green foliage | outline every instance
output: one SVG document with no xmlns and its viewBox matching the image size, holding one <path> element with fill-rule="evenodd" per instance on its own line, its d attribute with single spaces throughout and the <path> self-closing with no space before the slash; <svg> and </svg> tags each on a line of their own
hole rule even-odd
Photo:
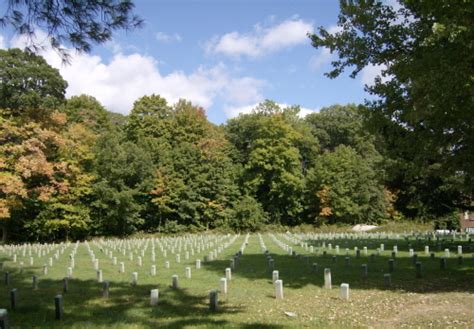
<svg viewBox="0 0 474 329">
<path fill-rule="evenodd" d="M 78 52 L 89 52 L 93 43 L 101 44 L 111 40 L 114 31 L 122 29 L 128 30 L 140 27 L 144 21 L 132 13 L 134 6 L 133 1 L 106 0 L 68 1 L 64 0 L 56 1 L 30 0 L 21 1 L 9 0 L 3 15 L 0 19 L 0 26 L 12 27 L 15 32 L 28 38 L 31 44 L 28 49 L 33 50 L 37 49 L 42 40 L 38 41 L 34 40 L 36 28 L 40 28 L 48 33 L 48 39 L 51 46 L 60 52 L 64 59 L 68 60 L 68 53 L 63 47 L 64 42 L 70 43 Z"/>
<path fill-rule="evenodd" d="M 468 146 L 468 139 L 460 135 L 458 145 L 423 138 L 423 123 L 414 125 L 402 106 L 395 117 L 385 107 L 413 104 L 432 107 L 437 114 L 439 103 L 418 101 L 417 88 L 403 85 L 408 93 L 397 94 L 402 72 L 397 67 L 408 68 L 395 60 L 390 81 L 377 80 L 372 92 L 383 97 L 367 106 L 334 105 L 300 119 L 298 106 L 282 107 L 268 100 L 258 105 L 250 114 L 242 115 L 219 127 L 209 122 L 204 109 L 184 100 L 171 105 L 160 95 L 145 96 L 136 101 L 129 117 L 110 113 L 93 97 L 83 95 L 64 100 L 65 81 L 42 58 L 16 50 L 0 51 L 0 68 L 6 82 L 0 86 L 2 106 L 9 108 L 0 110 L 0 218 L 15 240 L 56 240 L 81 239 L 93 234 L 125 236 L 141 230 L 148 232 L 179 233 L 186 231 L 218 230 L 255 231 L 266 227 L 284 230 L 303 224 L 298 230 L 306 230 L 313 225 L 341 225 L 382 221 L 386 219 L 419 218 L 435 221 L 439 227 L 457 228 L 452 212 L 469 195 L 470 163 L 456 167 L 457 156 L 470 157 L 463 148 Z M 369 1 L 354 5 L 343 5 L 343 14 L 355 19 L 367 10 L 373 14 L 389 15 L 390 8 Z M 313 39 L 316 46 L 326 45 L 357 37 L 346 31 L 369 23 L 364 20 L 353 26 L 347 23 L 337 39 L 321 30 Z M 441 39 L 449 28 L 435 25 Z M 358 37 L 369 40 L 375 36 L 364 30 Z M 340 62 L 332 74 L 337 75 L 348 63 Z M 404 24 L 410 27 L 422 18 L 409 18 Z M 431 119 L 426 121 L 426 128 L 435 123 Z M 418 7 L 407 1 L 407 8 Z M 374 27 L 383 22 L 375 18 Z"/>
<path fill-rule="evenodd" d="M 273 102 L 267 101 L 258 106 L 252 114 L 242 115 L 229 121 L 226 129 L 229 140 L 233 142 L 238 153 L 232 157 L 241 163 L 243 167 L 241 182 L 244 192 L 253 196 L 261 203 L 264 210 L 269 216 L 272 223 L 295 224 L 300 220 L 300 215 L 303 210 L 302 199 L 304 188 L 304 174 L 307 164 L 302 154 L 308 159 L 312 159 L 317 147 L 317 142 L 310 138 L 311 134 L 302 121 L 296 115 L 299 109 L 297 107 L 281 108 Z"/>
<path fill-rule="evenodd" d="M 4 50 L 0 49 L 0 109 L 10 109 L 10 114 L 17 117 L 22 116 L 39 120 L 43 120 L 49 114 L 48 110 L 54 109 L 64 102 L 65 98 L 65 91 L 67 87 L 67 82 L 62 78 L 57 69 L 51 67 L 42 57 L 29 52 L 24 52 L 18 49 L 12 49 Z"/>
<path fill-rule="evenodd" d="M 341 11 L 338 24 L 341 30 L 331 35 L 325 28 L 320 28 L 318 33 L 311 35 L 314 47 L 326 47 L 338 54 L 339 59 L 333 62 L 333 70 L 327 75 L 332 78 L 337 77 L 347 68 L 352 68 L 353 77 L 365 67 L 373 65 L 382 67 L 382 77 L 377 78 L 372 86 L 365 87 L 377 99 L 367 103 L 374 132 L 383 136 L 386 156 L 390 158 L 393 173 L 388 183 L 392 189 L 400 189 L 399 207 L 409 216 L 440 216 L 450 213 L 458 207 L 471 208 L 471 199 L 474 192 L 474 124 L 472 88 L 474 53 L 471 48 L 474 35 L 472 24 L 474 9 L 471 2 L 446 0 L 421 2 L 407 0 L 399 1 L 400 7 L 395 8 L 380 1 L 341 1 Z"/>
<path fill-rule="evenodd" d="M 94 194 L 93 211 L 98 231 L 103 234 L 108 233 L 123 235 L 130 234 L 139 228 L 143 223 L 141 212 L 147 199 L 147 192 L 151 190 L 154 173 L 152 160 L 148 153 L 132 142 L 124 142 L 120 140 L 120 136 L 115 133 L 111 133 L 102 136 L 97 143 L 97 153 L 95 161 L 95 169 L 97 180 L 94 185 Z"/>
<path fill-rule="evenodd" d="M 305 120 L 311 128 L 312 135 L 319 141 L 321 149 L 327 151 L 333 151 L 337 146 L 342 145 L 350 146 L 360 154 L 367 158 L 371 158 L 375 161 L 380 160 L 380 156 L 375 147 L 375 139 L 373 135 L 368 132 L 368 128 L 365 121 L 364 111 L 363 107 L 358 107 L 352 104 L 343 106 L 341 105 L 335 105 L 327 108 L 323 108 L 317 113 L 312 113 L 306 116 Z"/>
<path fill-rule="evenodd" d="M 333 152 L 326 152 L 320 157 L 316 167 L 308 172 L 308 187 L 309 193 L 308 198 L 309 216 L 315 220 L 330 223 L 343 222 L 353 224 L 359 223 L 376 222 L 386 216 L 385 210 L 387 206 L 385 199 L 383 185 L 379 183 L 376 173 L 369 163 L 351 147 L 342 145 L 336 147 Z"/>
<path fill-rule="evenodd" d="M 232 215 L 229 225 L 234 231 L 242 232 L 246 232 L 250 231 L 252 232 L 260 230 L 267 221 L 268 215 L 264 211 L 260 203 L 256 201 L 253 197 L 247 195 L 243 195 L 234 205 Z"/>
<path fill-rule="evenodd" d="M 97 133 L 112 129 L 111 128 L 111 120 L 107 111 L 93 96 L 83 95 L 77 96 L 73 96 L 67 100 L 62 110 L 67 115 L 68 123 L 80 123 Z"/>
</svg>

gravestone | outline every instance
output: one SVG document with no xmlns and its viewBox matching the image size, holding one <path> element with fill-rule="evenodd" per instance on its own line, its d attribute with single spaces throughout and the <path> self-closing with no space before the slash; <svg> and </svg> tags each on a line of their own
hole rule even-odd
<svg viewBox="0 0 474 329">
<path fill-rule="evenodd" d="M 63 296 L 61 295 L 56 295 L 54 299 L 55 305 L 55 319 L 57 320 L 61 320 L 63 316 Z"/>
<path fill-rule="evenodd" d="M 227 279 L 225 278 L 221 278 L 220 281 L 220 290 L 223 294 L 227 294 L 228 290 Z"/>
<path fill-rule="evenodd" d="M 391 285 L 391 275 L 390 273 L 386 273 L 385 275 L 384 273 L 384 284 L 386 287 L 390 287 Z"/>
<path fill-rule="evenodd" d="M 277 280 L 279 279 L 279 272 L 278 270 L 274 270 L 272 273 L 272 281 L 273 283 Z"/>
<path fill-rule="evenodd" d="M 109 281 L 104 281 L 102 287 L 102 295 L 104 298 L 108 298 L 109 296 L 109 290 L 110 286 Z"/>
<path fill-rule="evenodd" d="M 349 300 L 349 284 L 345 283 L 342 283 L 340 287 L 341 288 L 340 295 L 341 299 L 345 300 Z"/>
<path fill-rule="evenodd" d="M 363 278 L 367 278 L 368 276 L 368 268 L 367 264 L 362 264 L 361 266 L 362 270 L 362 274 Z"/>
<path fill-rule="evenodd" d="M 11 309 L 14 310 L 17 308 L 17 289 L 15 288 L 10 291 L 10 301 Z"/>
<path fill-rule="evenodd" d="M 66 293 L 68 292 L 68 284 L 69 280 L 68 277 L 64 277 L 66 278 L 63 278 L 63 292 Z"/>
<path fill-rule="evenodd" d="M 330 289 L 332 288 L 331 277 L 331 272 L 330 268 L 325 268 L 324 271 L 324 286 L 326 289 Z"/>
<path fill-rule="evenodd" d="M 279 279 L 280 280 L 276 280 L 274 284 L 275 288 L 275 295 L 276 299 L 283 299 L 283 281 Z"/>
<path fill-rule="evenodd" d="M 0 329 L 10 329 L 8 313 L 6 309 L 0 309 Z"/>
<path fill-rule="evenodd" d="M 158 304 L 159 294 L 159 290 L 157 289 L 152 289 L 150 292 L 150 305 L 153 306 L 157 305 Z"/>
<path fill-rule="evenodd" d="M 210 311 L 217 311 L 218 309 L 218 292 L 217 290 L 213 290 L 210 292 L 209 299 L 209 307 Z"/>
<path fill-rule="evenodd" d="M 422 263 L 418 261 L 415 263 L 416 269 L 416 278 L 421 278 L 422 276 Z"/>
<path fill-rule="evenodd" d="M 178 289 L 179 287 L 179 280 L 178 275 L 173 275 L 172 278 L 172 288 L 174 289 Z"/>
</svg>

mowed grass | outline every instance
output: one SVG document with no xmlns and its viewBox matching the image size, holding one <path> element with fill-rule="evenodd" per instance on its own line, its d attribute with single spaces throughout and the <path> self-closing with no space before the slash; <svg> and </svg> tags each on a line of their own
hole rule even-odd
<svg viewBox="0 0 474 329">
<path fill-rule="evenodd" d="M 42 275 L 42 266 L 54 253 L 35 259 L 35 266 L 29 266 L 29 256 L 23 257 L 19 252 L 17 262 L 13 263 L 6 253 L 0 253 L 6 271 L 12 274 L 8 287 L 0 280 L 0 308 L 8 309 L 12 328 L 270 328 L 300 327 L 304 328 L 399 327 L 474 328 L 474 244 L 468 241 L 408 239 L 312 239 L 308 236 L 300 236 L 296 244 L 288 240 L 297 237 L 287 234 L 273 234 L 277 239 L 293 248 L 297 255 L 293 256 L 279 246 L 269 234 L 262 234 L 262 239 L 274 262 L 274 269 L 278 270 L 284 286 L 284 300 L 275 300 L 272 273 L 258 237 L 255 233 L 249 237 L 245 250 L 232 274 L 228 295 L 219 294 L 220 310 L 212 313 L 208 307 L 210 290 L 219 288 L 219 280 L 223 277 L 233 255 L 238 252 L 245 239 L 245 235 L 241 235 L 213 261 L 203 264 L 201 269 L 195 269 L 195 259 L 201 259 L 218 245 L 193 255 L 186 261 L 184 250 L 180 253 L 182 262 L 178 263 L 169 249 L 165 258 L 157 244 L 156 255 L 157 276 L 150 276 L 151 250 L 149 245 L 143 258 L 143 265 L 138 267 L 136 252 L 133 261 L 129 261 L 129 251 L 124 255 L 116 250 L 117 266 L 92 242 L 88 243 L 100 262 L 104 280 L 110 281 L 110 295 L 108 299 L 102 297 L 102 284 L 97 282 L 96 273 L 85 245 L 80 243 L 75 258 L 75 267 L 68 292 L 64 294 L 64 318 L 59 321 L 54 318 L 54 296 L 62 291 L 62 280 L 66 273 L 74 243 L 67 248 L 46 275 Z M 388 263 L 394 244 L 398 247 L 391 287 L 384 287 L 383 273 L 388 273 Z M 416 278 L 414 264 L 408 253 L 409 247 L 414 248 L 422 265 L 422 278 Z M 333 289 L 324 289 L 323 268 L 331 268 Z M 350 283 L 350 301 L 340 300 L 340 283 Z M 150 290 L 157 287 L 160 295 L 158 305 L 151 307 L 149 303 Z M 9 297 L 12 287 L 18 290 L 17 310 L 11 310 Z M 444 248 L 450 248 L 451 254 L 445 270 L 441 270 L 439 258 L 444 256 Z M 171 278 L 174 273 L 179 276 L 180 290 L 171 289 Z M 458 244 L 464 247 L 463 264 L 459 265 L 456 253 Z M 359 248 L 368 247 L 368 255 L 355 256 L 354 246 Z M 385 250 L 371 260 L 370 254 L 375 253 L 381 242 L 385 244 Z M 39 276 L 39 289 L 32 290 L 32 275 Z M 435 260 L 423 252 L 425 244 L 435 252 Z M 131 277 L 134 271 L 138 272 L 138 285 L 132 288 Z M 192 267 L 192 279 L 185 279 L 185 266 Z M 362 276 L 361 264 L 368 264 L 368 278 Z M 300 241 L 314 246 L 314 253 L 301 246 Z M 125 262 L 125 273 L 118 272 L 120 262 Z M 349 266 L 345 266 L 346 248 L 349 248 Z M 21 275 L 18 267 L 21 260 L 26 265 Z M 340 247 L 340 254 L 333 259 L 336 244 Z M 297 313 L 295 317 L 287 316 L 285 312 Z M 318 263 L 318 270 L 314 272 L 313 263 Z M 170 263 L 169 270 L 164 266 L 167 259 Z"/>
</svg>

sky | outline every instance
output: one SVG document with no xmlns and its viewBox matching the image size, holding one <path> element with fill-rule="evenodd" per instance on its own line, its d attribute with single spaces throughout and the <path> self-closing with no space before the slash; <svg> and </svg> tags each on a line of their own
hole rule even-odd
<svg viewBox="0 0 474 329">
<path fill-rule="evenodd" d="M 128 114 L 133 106 L 133 102 L 145 95 L 160 94 L 172 105 L 182 97 L 204 108 L 210 121 L 220 124 L 240 113 L 246 113 L 267 98 L 283 105 L 300 105 L 302 116 L 332 104 L 362 103 L 368 96 L 364 90 L 364 84 L 371 83 L 379 70 L 374 67 L 365 68 L 354 80 L 345 74 L 336 79 L 329 79 L 323 73 L 330 71 L 330 61 L 336 57 L 325 49 L 314 49 L 307 35 L 322 26 L 335 32 L 339 5 L 337 0 L 135 0 L 135 12 L 145 20 L 144 28 L 137 30 L 116 33 L 111 41 L 103 45 L 95 45 L 90 54 L 77 54 L 72 50 L 72 62 L 65 66 L 56 52 L 46 47 L 40 53 L 50 65 L 59 69 L 62 76 L 68 82 L 67 97 L 83 94 L 93 95 L 110 111 Z M 0 48 L 23 47 L 26 41 L 5 29 L 0 29 Z M 37 30 L 38 40 L 46 40 L 45 32 Z"/>
</svg>

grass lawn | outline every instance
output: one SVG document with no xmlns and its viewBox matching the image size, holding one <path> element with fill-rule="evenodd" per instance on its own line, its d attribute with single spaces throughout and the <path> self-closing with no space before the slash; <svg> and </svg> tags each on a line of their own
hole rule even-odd
<svg viewBox="0 0 474 329">
<path fill-rule="evenodd" d="M 112 249 L 113 240 L 89 242 L 90 249 L 99 260 L 104 280 L 110 281 L 110 298 L 102 298 L 102 283 L 97 282 L 97 276 L 88 249 L 83 242 L 78 245 L 75 257 L 75 266 L 68 293 L 62 293 L 64 277 L 70 262 L 69 257 L 76 243 L 62 246 L 56 245 L 48 254 L 37 257 L 32 246 L 34 265 L 30 266 L 28 252 L 16 251 L 18 261 L 13 263 L 8 246 L 0 247 L 0 259 L 4 264 L 3 272 L 10 271 L 10 284 L 4 285 L 3 274 L 0 283 L 0 308 L 8 309 L 11 328 L 181 328 L 185 327 L 222 328 L 285 328 L 290 327 L 313 328 L 378 327 L 390 328 L 401 327 L 474 328 L 474 244 L 466 239 L 453 241 L 451 237 L 437 241 L 431 240 L 382 237 L 378 239 L 362 235 L 358 238 L 283 234 L 249 235 L 245 250 L 232 274 L 228 294 L 219 294 L 219 311 L 209 312 L 209 291 L 219 288 L 219 280 L 223 277 L 233 255 L 238 252 L 245 240 L 245 236 L 187 236 L 187 241 L 194 244 L 194 254 L 185 259 L 185 237 L 155 240 L 156 263 L 152 263 L 151 239 L 147 245 L 142 266 L 138 266 L 137 260 L 147 240 L 123 240 L 116 250 Z M 265 246 L 284 285 L 284 300 L 275 299 L 272 273 L 261 243 Z M 394 244 L 398 247 L 390 288 L 385 286 L 383 275 L 388 272 L 388 264 Z M 60 292 L 64 296 L 64 315 L 62 320 L 55 320 L 54 296 Z M 422 278 L 416 278 L 415 265 L 408 251 L 410 247 L 414 249 L 422 266 Z M 204 262 L 204 257 L 224 243 L 232 241 L 213 261 Z M 341 283 L 350 283 L 350 298 L 347 302 L 339 297 Z M 324 268 L 331 268 L 333 289 L 324 289 Z M 43 266 L 62 247 L 64 251 L 43 276 Z M 160 289 L 158 306 L 150 306 L 150 289 Z M 12 288 L 17 288 L 17 308 L 11 311 L 9 295 Z M 451 249 L 445 270 L 440 270 L 440 257 L 444 256 L 444 248 Z M 178 274 L 180 289 L 171 289 L 171 276 Z M 458 264 L 457 245 L 462 245 L 464 250 L 463 264 Z M 32 290 L 32 275 L 37 275 L 39 279 L 38 290 Z M 132 272 L 138 272 L 138 286 L 131 286 Z M 185 279 L 185 269 L 189 265 L 192 269 L 192 279 Z M 368 277 L 363 278 L 361 264 L 368 264 Z M 424 246 L 428 244 L 436 256 L 425 255 Z M 386 250 L 372 258 L 381 242 Z M 291 255 L 281 247 L 286 243 L 297 255 Z M 117 259 L 117 265 L 112 265 L 112 259 L 105 253 L 111 251 Z M 180 240 L 182 245 L 180 264 L 176 261 Z M 157 276 L 151 276 L 150 270 L 152 264 L 156 264 Z M 203 260 L 201 269 L 195 269 L 195 259 Z M 119 273 L 119 262 L 125 263 L 125 273 Z M 346 248 L 349 249 L 349 265 L 345 264 Z M 356 257 L 354 246 L 361 250 L 360 258 Z M 201 240 L 206 250 L 196 250 Z M 25 263 L 23 274 L 19 269 L 20 261 Z M 166 252 L 166 257 L 161 253 L 160 242 Z M 289 316 L 284 312 L 294 312 L 297 316 Z M 339 255 L 336 255 L 335 245 L 339 245 Z M 368 246 L 368 256 L 361 249 Z M 170 268 L 165 268 L 165 260 L 170 262 Z M 133 260 L 129 259 L 129 252 L 133 252 Z M 318 263 L 316 272 L 312 263 Z M 309 245 L 314 246 L 311 254 Z M 191 253 L 190 244 L 186 250 Z"/>
</svg>

